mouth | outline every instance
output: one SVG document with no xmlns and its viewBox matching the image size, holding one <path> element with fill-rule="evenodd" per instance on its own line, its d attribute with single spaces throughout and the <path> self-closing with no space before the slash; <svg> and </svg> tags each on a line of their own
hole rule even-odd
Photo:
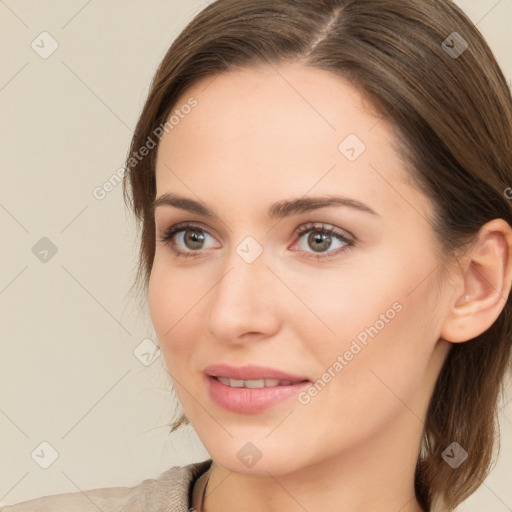
<svg viewBox="0 0 512 512">
<path fill-rule="evenodd" d="M 232 367 L 223 364 L 209 366 L 204 371 L 206 379 L 206 384 L 211 398 L 215 403 L 223 408 L 232 412 L 246 414 L 254 414 L 262 412 L 270 407 L 274 407 L 297 395 L 300 391 L 312 383 L 308 378 L 294 375 L 275 369 L 257 366 Z"/>
</svg>

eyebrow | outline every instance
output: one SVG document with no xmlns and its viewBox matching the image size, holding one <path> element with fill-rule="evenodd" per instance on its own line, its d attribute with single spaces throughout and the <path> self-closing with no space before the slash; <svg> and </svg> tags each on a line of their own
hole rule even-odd
<svg viewBox="0 0 512 512">
<path fill-rule="evenodd" d="M 308 197 L 279 201 L 271 205 L 268 211 L 269 218 L 283 218 L 298 214 L 306 213 L 314 210 L 331 206 L 342 206 L 381 217 L 377 212 L 362 202 L 349 198 L 333 195 Z M 213 209 L 198 201 L 170 193 L 164 193 L 153 201 L 149 211 L 154 213 L 157 207 L 168 206 L 173 207 L 207 217 L 219 217 Z"/>
</svg>

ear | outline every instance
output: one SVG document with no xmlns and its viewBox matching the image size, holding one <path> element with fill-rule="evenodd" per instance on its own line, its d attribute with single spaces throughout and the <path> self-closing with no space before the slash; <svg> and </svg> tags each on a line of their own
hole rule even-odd
<svg viewBox="0 0 512 512">
<path fill-rule="evenodd" d="M 502 219 L 494 219 L 480 228 L 477 240 L 465 256 L 460 274 L 456 278 L 455 291 L 449 305 L 450 309 L 443 325 L 440 335 L 444 340 L 456 343 L 470 340 L 486 331 L 495 321 L 503 310 L 512 286 L 512 227 Z"/>
</svg>

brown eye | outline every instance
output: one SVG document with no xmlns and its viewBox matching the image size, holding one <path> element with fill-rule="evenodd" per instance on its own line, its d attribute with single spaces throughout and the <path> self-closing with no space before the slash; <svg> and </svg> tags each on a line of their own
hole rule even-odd
<svg viewBox="0 0 512 512">
<path fill-rule="evenodd" d="M 194 257 L 199 256 L 202 251 L 208 248 L 204 245 L 207 241 L 207 237 L 214 239 L 208 232 L 199 225 L 188 223 L 180 223 L 167 229 L 163 237 L 159 238 L 158 241 L 166 245 L 169 245 L 172 251 L 179 257 Z"/>
<path fill-rule="evenodd" d="M 307 239 L 308 246 L 312 248 L 316 252 L 322 252 L 330 248 L 332 241 L 330 234 L 316 232 L 311 232 Z"/>
<path fill-rule="evenodd" d="M 299 238 L 298 244 L 300 250 L 308 254 L 308 257 L 312 257 L 317 259 L 331 257 L 339 253 L 347 250 L 355 244 L 354 240 L 344 233 L 331 226 L 326 226 L 322 224 L 309 224 L 296 231 Z M 305 239 L 303 235 L 308 235 Z"/>
<path fill-rule="evenodd" d="M 201 234 L 201 230 L 195 229 L 187 229 L 182 231 L 184 234 L 183 241 L 187 248 L 193 250 L 197 250 L 201 249 L 204 242 L 205 238 L 203 234 Z"/>
</svg>

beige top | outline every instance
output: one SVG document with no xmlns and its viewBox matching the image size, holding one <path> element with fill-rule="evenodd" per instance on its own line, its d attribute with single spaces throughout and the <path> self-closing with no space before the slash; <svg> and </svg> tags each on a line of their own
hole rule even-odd
<svg viewBox="0 0 512 512">
<path fill-rule="evenodd" d="M 0 506 L 0 512 L 96 512 L 100 511 L 105 512 L 188 512 L 192 506 L 192 493 L 196 480 L 210 468 L 213 460 L 209 459 L 205 461 L 184 466 L 175 466 L 166 471 L 155 479 L 147 479 L 132 487 L 121 487 L 99 488 L 90 490 L 46 496 L 7 506 Z"/>
</svg>

